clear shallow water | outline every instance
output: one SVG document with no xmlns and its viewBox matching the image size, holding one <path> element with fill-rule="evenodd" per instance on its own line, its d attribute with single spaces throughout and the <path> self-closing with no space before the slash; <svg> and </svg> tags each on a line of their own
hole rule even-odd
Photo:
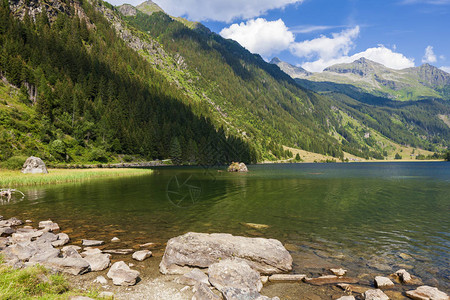
<svg viewBox="0 0 450 300">
<path fill-rule="evenodd" d="M 316 275 L 331 266 L 342 266 L 348 269 L 351 276 L 358 276 L 369 283 L 375 275 L 386 275 L 400 268 L 406 268 L 426 283 L 449 290 L 450 234 L 450 163 L 416 163 L 287 164 L 250 166 L 248 174 L 233 174 L 200 168 L 160 168 L 149 176 L 100 180 L 85 183 L 26 188 L 21 189 L 27 195 L 24 200 L 0 206 L 0 215 L 7 217 L 15 216 L 36 221 L 50 218 L 68 231 L 72 239 L 76 241 L 82 238 L 103 238 L 107 240 L 116 235 L 129 247 L 144 242 L 165 242 L 170 238 L 189 231 L 208 232 L 225 232 L 248 236 L 272 237 L 281 240 L 291 252 L 295 263 L 294 272 Z M 249 228 L 241 223 L 257 223 L 269 225 L 268 229 Z"/>
</svg>

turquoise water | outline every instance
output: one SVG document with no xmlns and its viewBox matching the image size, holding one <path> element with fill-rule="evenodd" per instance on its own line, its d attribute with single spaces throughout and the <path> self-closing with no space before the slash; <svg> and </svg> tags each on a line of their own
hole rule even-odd
<svg viewBox="0 0 450 300">
<path fill-rule="evenodd" d="M 150 176 L 101 180 L 84 183 L 26 188 L 21 189 L 27 196 L 22 200 L 0 206 L 0 214 L 6 217 L 15 216 L 36 221 L 50 218 L 68 231 L 73 240 L 84 238 L 108 238 L 119 236 L 126 246 L 134 246 L 142 241 L 164 243 L 170 238 L 189 231 L 208 232 L 225 232 L 242 235 L 276 238 L 282 241 L 291 252 L 295 262 L 294 271 L 300 273 L 319 274 L 330 266 L 341 266 L 349 270 L 349 274 L 364 279 L 364 275 L 386 275 L 400 268 L 406 268 L 426 283 L 449 290 L 450 232 L 450 163 L 438 162 L 415 163 L 292 164 L 250 166 L 248 174 L 232 174 L 215 169 L 193 168 L 159 168 Z M 269 225 L 265 230 L 248 227 L 243 223 L 255 223 Z"/>
</svg>

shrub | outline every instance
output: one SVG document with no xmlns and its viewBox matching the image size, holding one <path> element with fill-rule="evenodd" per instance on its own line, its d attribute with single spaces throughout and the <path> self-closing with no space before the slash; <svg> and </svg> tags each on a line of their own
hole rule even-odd
<svg viewBox="0 0 450 300">
<path fill-rule="evenodd" d="M 26 156 L 12 156 L 7 160 L 3 162 L 0 164 L 1 168 L 3 168 L 13 170 L 18 170 L 22 168 L 27 158 Z"/>
<path fill-rule="evenodd" d="M 402 156 L 398 153 L 395 154 L 395 159 L 400 160 L 398 159 L 402 159 Z"/>
</svg>

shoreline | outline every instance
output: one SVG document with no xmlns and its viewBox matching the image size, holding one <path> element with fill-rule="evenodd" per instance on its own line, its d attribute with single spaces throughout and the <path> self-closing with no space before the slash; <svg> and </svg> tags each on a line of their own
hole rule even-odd
<svg viewBox="0 0 450 300">
<path fill-rule="evenodd" d="M 185 274 L 191 274 L 193 268 L 207 274 L 200 276 L 209 277 L 204 267 L 199 267 L 194 263 L 179 273 L 165 274 L 161 268 L 167 252 L 174 255 L 171 261 L 177 257 L 177 251 L 185 253 L 182 245 L 173 248 L 174 240 L 189 236 L 188 240 L 195 235 L 210 235 L 201 233 L 188 233 L 171 239 L 169 243 L 153 243 L 150 238 L 142 240 L 142 244 L 131 246 L 127 240 L 81 240 L 86 237 L 71 233 L 74 229 L 59 228 L 58 224 L 49 220 L 40 222 L 28 220 L 24 223 L 16 218 L 4 220 L 0 216 L 0 228 L 5 234 L 5 228 L 10 230 L 6 237 L 0 237 L 0 253 L 6 263 L 0 263 L 0 270 L 9 263 L 20 269 L 31 267 L 37 263 L 60 273 L 70 273 L 64 276 L 71 286 L 71 293 L 90 294 L 96 299 L 102 299 L 101 294 L 116 299 L 155 299 L 186 300 L 191 299 L 196 292 L 194 287 L 202 281 L 198 278 L 192 278 Z M 328 298 L 337 299 L 344 296 L 366 297 L 367 291 L 375 291 L 381 287 L 383 293 L 391 299 L 406 299 L 406 294 L 423 285 L 422 280 L 404 270 L 399 270 L 392 273 L 388 271 L 380 271 L 375 274 L 356 274 L 353 270 L 346 271 L 340 266 L 328 267 L 317 273 L 312 269 L 303 274 L 295 274 L 292 270 L 258 275 L 261 285 L 261 295 L 273 300 L 286 299 L 323 299 Z M 108 267 L 121 261 L 125 269 L 132 273 L 138 271 L 134 282 L 119 284 L 110 273 L 114 267 Z M 54 250 L 44 249 L 44 253 L 39 254 L 28 253 L 26 248 L 8 251 L 9 246 L 14 248 L 17 242 L 30 247 L 51 242 Z M 89 261 L 87 266 L 70 266 L 66 264 L 59 265 L 55 262 L 66 258 L 77 258 L 78 262 Z M 281 249 L 264 247 L 260 249 L 251 242 L 252 248 L 249 253 L 257 251 L 264 253 Z M 209 255 L 200 251 L 201 247 L 196 251 L 192 251 L 194 258 L 203 261 L 203 255 Z M 145 251 L 149 254 L 141 260 L 136 258 L 135 253 Z M 96 258 L 107 259 L 108 263 L 99 268 Z M 220 287 L 213 284 L 212 292 L 220 296 Z M 267 244 L 275 240 L 262 237 L 257 239 Z M 225 246 L 226 242 L 221 235 L 218 243 L 224 243 L 218 250 Z M 282 254 L 288 252 L 280 242 Z M 229 284 L 233 284 L 233 278 L 239 275 L 234 272 Z M 255 239 L 251 237 L 230 236 L 236 238 Z M 245 246 L 246 240 L 238 245 L 239 249 Z M 264 266 L 269 262 L 260 257 Z M 381 281 L 387 282 L 387 286 L 382 286 Z M 128 247 L 119 251 L 109 250 L 123 248 Z M 378 280 L 377 276 L 383 276 L 382 280 Z M 75 239 L 70 239 L 68 234 L 72 235 Z M 293 263 L 301 263 L 294 259 Z M 58 250 L 56 255 L 51 252 Z M 17 260 L 16 255 L 22 257 Z M 32 228 L 38 225 L 39 229 Z M 227 260 L 226 255 L 222 261 Z M 40 258 L 34 258 L 36 254 Z M 97 290 L 97 294 L 91 292 Z"/>
</svg>

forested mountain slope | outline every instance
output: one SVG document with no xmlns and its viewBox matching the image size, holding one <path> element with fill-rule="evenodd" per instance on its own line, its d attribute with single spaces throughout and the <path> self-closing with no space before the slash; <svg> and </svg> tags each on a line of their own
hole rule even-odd
<svg viewBox="0 0 450 300">
<path fill-rule="evenodd" d="M 45 0 L 4 0 L 0 10 L 0 69 L 5 93 L 0 104 L 0 161 L 15 155 L 39 155 L 48 160 L 69 162 L 86 161 L 112 161 L 122 154 L 137 155 L 146 159 L 171 158 L 178 163 L 222 164 L 232 161 L 251 162 L 287 158 L 292 154 L 283 150 L 283 145 L 342 158 L 345 151 L 361 156 L 382 158 L 387 148 L 386 138 L 401 143 L 434 150 L 445 147 L 449 140 L 447 131 L 438 126 L 444 124 L 427 123 L 407 107 L 379 107 L 337 94 L 318 94 L 303 88 L 276 66 L 265 62 L 260 56 L 252 54 L 233 41 L 224 39 L 200 24 L 169 16 L 153 6 L 140 5 L 137 9 L 129 5 L 117 8 L 101 1 Z M 433 114 L 449 115 L 448 106 L 432 102 Z M 424 106 L 423 113 L 429 113 L 430 109 Z"/>
</svg>

